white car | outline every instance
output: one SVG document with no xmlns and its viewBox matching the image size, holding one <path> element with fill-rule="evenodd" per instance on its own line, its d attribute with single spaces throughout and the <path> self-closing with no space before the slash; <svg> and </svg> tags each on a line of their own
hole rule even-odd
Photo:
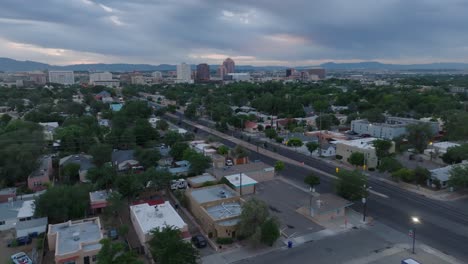
<svg viewBox="0 0 468 264">
<path fill-rule="evenodd" d="M 234 165 L 232 160 L 228 159 L 227 161 L 226 159 L 225 165 L 228 166 L 233 166 Z"/>
<path fill-rule="evenodd" d="M 177 180 L 172 180 L 171 183 L 171 190 L 184 189 L 186 189 L 188 186 L 187 181 L 184 179 L 179 179 Z"/>
<path fill-rule="evenodd" d="M 28 255 L 27 256 L 24 252 L 20 252 L 11 256 L 11 260 L 16 264 L 31 264 L 33 263 L 31 259 L 30 259 Z"/>
</svg>

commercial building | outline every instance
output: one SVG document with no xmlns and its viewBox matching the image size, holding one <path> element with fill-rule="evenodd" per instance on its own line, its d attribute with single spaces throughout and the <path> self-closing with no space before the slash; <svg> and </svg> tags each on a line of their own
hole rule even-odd
<svg viewBox="0 0 468 264">
<path fill-rule="evenodd" d="M 356 152 L 364 154 L 365 159 L 364 162 L 364 166 L 368 168 L 376 168 L 378 164 L 378 160 L 375 147 L 374 148 L 373 143 L 377 138 L 363 138 L 361 139 L 352 140 L 346 141 L 335 141 L 336 147 L 336 155 L 341 156 L 343 161 L 347 162 L 352 153 Z M 395 150 L 394 143 L 389 151 L 392 154 Z"/>
<path fill-rule="evenodd" d="M 161 204 L 152 205 L 145 203 L 130 206 L 130 217 L 139 240 L 142 246 L 146 246 L 146 243 L 152 238 L 151 231 L 155 229 L 161 229 L 167 226 L 171 226 L 180 230 L 182 234 L 182 238 L 189 238 L 190 236 L 187 225 L 167 200 Z"/>
<path fill-rule="evenodd" d="M 118 80 L 109 80 L 105 81 L 94 81 L 94 85 L 98 85 L 103 86 L 110 88 L 116 88 L 120 87 L 120 81 Z"/>
<path fill-rule="evenodd" d="M 253 194 L 256 192 L 256 184 L 259 183 L 244 173 L 239 173 L 241 174 L 237 174 L 229 175 L 224 177 L 229 183 L 240 195 L 244 195 Z"/>
<path fill-rule="evenodd" d="M 290 69 L 286 69 L 286 77 L 290 77 L 290 76 L 294 75 L 295 71 L 295 69 L 293 68 L 288 68 Z"/>
<path fill-rule="evenodd" d="M 99 217 L 73 221 L 69 221 L 64 223 L 49 225 L 47 237 L 48 245 L 49 249 L 55 252 L 54 259 L 56 264 L 61 264 L 65 263 L 70 264 L 84 264 L 95 263 L 97 259 L 97 255 L 101 249 L 100 240 L 104 238 Z"/>
<path fill-rule="evenodd" d="M 321 194 L 318 196 L 314 196 L 311 200 L 309 206 L 310 212 L 307 212 L 310 216 L 319 221 L 326 221 L 333 220 L 339 218 L 344 218 L 346 213 L 346 208 L 352 205 L 353 203 L 336 195 L 326 193 L 328 194 Z"/>
<path fill-rule="evenodd" d="M 217 74 L 221 80 L 223 80 L 225 75 L 227 75 L 227 71 L 225 66 L 224 65 L 220 65 L 217 70 Z"/>
<path fill-rule="evenodd" d="M 304 71 L 306 72 L 310 75 L 314 75 L 318 76 L 319 79 L 322 80 L 326 78 L 326 73 L 325 69 L 319 68 L 315 68 L 317 69 L 308 69 Z"/>
<path fill-rule="evenodd" d="M 373 137 L 380 138 L 391 139 L 407 134 L 407 125 L 420 124 L 428 124 L 430 127 L 434 135 L 438 133 L 440 129 L 438 122 L 424 121 L 413 119 L 408 118 L 392 117 L 387 117 L 385 123 L 372 123 L 364 119 L 355 120 L 351 121 L 351 130 L 356 133 L 363 135 L 369 135 Z"/>
<path fill-rule="evenodd" d="M 179 83 L 191 83 L 193 82 L 191 78 L 191 67 L 190 65 L 185 63 L 180 63 L 182 64 L 177 65 L 177 78 L 176 82 Z"/>
<path fill-rule="evenodd" d="M 223 61 L 223 65 L 226 70 L 226 74 L 233 73 L 235 72 L 235 62 L 230 58 L 228 58 Z"/>
<path fill-rule="evenodd" d="M 271 166 L 262 162 L 258 161 L 259 162 L 254 162 L 245 164 L 241 164 L 229 167 L 217 168 L 212 168 L 212 174 L 219 180 L 226 176 L 243 173 L 247 174 L 250 177 L 259 182 L 266 181 L 274 179 L 275 172 L 274 167 Z"/>
<path fill-rule="evenodd" d="M 28 176 L 28 181 L 27 179 L 29 189 L 35 192 L 40 191 L 46 189 L 48 183 L 50 183 L 50 177 L 51 177 L 53 173 L 52 162 L 52 158 L 49 156 L 44 156 L 39 159 L 38 164 L 39 162 L 39 167 Z"/>
<path fill-rule="evenodd" d="M 74 78 L 75 78 L 74 73 L 73 71 L 49 71 L 49 82 L 52 83 L 56 83 L 66 85 L 71 85 L 75 83 Z"/>
<path fill-rule="evenodd" d="M 208 64 L 204 63 L 200 64 L 198 64 L 196 70 L 196 80 L 199 82 L 209 81 L 210 79 L 210 68 Z"/>
<path fill-rule="evenodd" d="M 97 84 L 94 82 L 110 81 L 114 80 L 113 79 L 112 73 L 108 72 L 98 72 L 94 73 L 90 73 L 89 78 L 89 83 L 92 84 Z"/>
<path fill-rule="evenodd" d="M 189 201 L 189 207 L 192 213 L 206 233 L 207 233 L 209 238 L 224 237 L 236 238 L 237 224 L 239 223 L 240 219 L 242 201 L 238 193 L 224 184 L 194 189 L 189 189 L 186 191 L 186 195 Z"/>
<path fill-rule="evenodd" d="M 30 81 L 36 84 L 41 85 L 45 85 L 47 82 L 47 78 L 46 74 L 40 71 L 36 71 L 34 72 L 29 72 L 28 74 L 29 78 L 29 82 Z"/>
</svg>

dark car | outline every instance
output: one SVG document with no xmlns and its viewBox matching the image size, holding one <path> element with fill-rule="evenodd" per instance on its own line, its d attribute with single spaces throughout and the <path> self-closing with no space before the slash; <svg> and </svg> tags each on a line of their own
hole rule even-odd
<svg viewBox="0 0 468 264">
<path fill-rule="evenodd" d="M 24 245 L 31 244 L 32 240 L 29 236 L 25 236 L 23 237 L 19 237 L 10 241 L 7 245 L 9 247 L 21 246 Z"/>
<path fill-rule="evenodd" d="M 196 235 L 194 236 L 193 236 L 191 240 L 193 241 L 191 242 L 195 244 L 194 245 L 198 248 L 203 248 L 207 246 L 207 242 L 205 238 L 201 235 Z"/>
<path fill-rule="evenodd" d="M 108 230 L 108 237 L 112 240 L 117 240 L 119 238 L 118 233 L 116 229 L 112 229 Z"/>
</svg>

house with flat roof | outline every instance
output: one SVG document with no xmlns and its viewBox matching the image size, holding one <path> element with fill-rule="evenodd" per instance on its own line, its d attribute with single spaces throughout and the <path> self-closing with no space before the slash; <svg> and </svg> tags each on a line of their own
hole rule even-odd
<svg viewBox="0 0 468 264">
<path fill-rule="evenodd" d="M 163 202 L 165 203 L 152 205 L 148 203 L 143 203 L 130 206 L 130 217 L 139 240 L 142 246 L 146 247 L 146 243 L 152 238 L 151 231 L 155 229 L 161 229 L 167 226 L 171 226 L 180 230 L 184 239 L 190 238 L 190 234 L 188 230 L 188 226 L 168 201 Z"/>
<path fill-rule="evenodd" d="M 89 169 L 95 167 L 92 163 L 92 156 L 88 155 L 80 154 L 76 154 L 74 155 L 70 155 L 60 159 L 59 164 L 60 168 L 62 168 L 68 164 L 76 164 L 80 165 L 79 173 L 79 177 L 81 182 L 88 182 L 86 176 Z"/>
<path fill-rule="evenodd" d="M 224 177 L 235 190 L 240 193 L 240 195 L 254 194 L 256 190 L 256 185 L 258 182 L 250 177 L 244 173 L 239 173 L 241 174 L 237 174 L 229 175 Z"/>
<path fill-rule="evenodd" d="M 194 177 L 187 178 L 187 181 L 191 188 L 197 188 L 201 187 L 206 184 L 212 183 L 216 183 L 217 181 L 217 179 L 215 177 L 208 173 L 204 173 L 204 174 Z"/>
<path fill-rule="evenodd" d="M 51 182 L 50 181 L 50 177 L 52 176 L 53 172 L 52 163 L 52 159 L 51 157 L 46 155 L 46 156 L 41 157 L 38 162 L 40 166 L 29 175 L 27 180 L 28 186 L 29 189 L 35 192 L 40 191 L 46 189 L 46 185 Z"/>
<path fill-rule="evenodd" d="M 378 139 L 374 138 L 360 138 L 360 139 L 344 141 L 335 141 L 334 144 L 336 144 L 336 155 L 341 156 L 343 161 L 348 162 L 348 158 L 350 157 L 352 153 L 356 152 L 364 154 L 365 160 L 364 158 L 364 163 L 367 168 L 376 168 L 378 164 L 378 159 L 374 145 L 373 147 L 373 142 Z M 389 151 L 391 153 L 395 152 L 395 147 L 394 142 Z"/>
<path fill-rule="evenodd" d="M 27 221 L 21 221 L 16 223 L 15 228 L 16 233 L 16 237 L 23 237 L 27 236 L 31 234 L 41 234 L 45 233 L 47 229 L 48 221 L 47 217 L 43 217 L 43 218 L 32 219 Z"/>
<path fill-rule="evenodd" d="M 108 201 L 107 201 L 109 197 L 112 192 L 112 190 L 101 190 L 92 192 L 89 193 L 90 199 L 90 205 L 91 209 L 95 210 L 100 211 L 108 205 Z"/>
<path fill-rule="evenodd" d="M 102 229 L 99 217 L 98 217 L 56 224 L 51 224 L 49 225 L 47 237 L 49 249 L 54 252 L 54 259 L 56 264 L 69 263 L 80 264 L 95 263 L 97 259 L 97 255 L 101 249 L 102 246 L 99 241 L 104 238 Z"/>
<path fill-rule="evenodd" d="M 214 168 L 211 169 L 212 174 L 219 180 L 226 176 L 236 174 L 244 173 L 248 175 L 253 179 L 259 182 L 270 180 L 274 179 L 275 173 L 274 167 L 264 163 L 260 161 L 255 161 L 250 163 L 231 166 L 230 167 Z"/>
<path fill-rule="evenodd" d="M 186 195 L 189 201 L 189 207 L 194 216 L 207 234 L 209 238 L 224 237 L 236 237 L 237 225 L 240 220 L 240 217 L 242 209 L 242 201 L 238 193 L 222 183 L 218 185 L 186 190 Z"/>
<path fill-rule="evenodd" d="M 34 216 L 34 199 L 24 200 L 13 200 L 12 197 L 10 202 L 0 203 L 0 231 L 16 228 L 14 227 L 20 222 L 24 222 L 32 220 Z"/>
<path fill-rule="evenodd" d="M 310 216 L 319 221 L 327 221 L 339 218 L 344 218 L 346 213 L 345 209 L 353 204 L 353 203 L 349 201 L 334 194 L 328 193 L 324 193 L 326 194 L 321 194 L 312 198 L 310 204 L 309 203 L 310 208 L 310 212 L 306 212 L 311 215 Z"/>
<path fill-rule="evenodd" d="M 174 162 L 174 166 L 170 168 L 168 168 L 168 170 L 172 175 L 177 176 L 185 176 L 189 174 L 190 168 L 191 165 L 189 161 L 183 160 L 181 161 Z"/>
<path fill-rule="evenodd" d="M 7 202 L 9 199 L 10 198 L 14 199 L 16 197 L 16 193 L 17 189 L 13 187 L 14 188 L 5 188 L 0 190 L 0 203 Z"/>
</svg>

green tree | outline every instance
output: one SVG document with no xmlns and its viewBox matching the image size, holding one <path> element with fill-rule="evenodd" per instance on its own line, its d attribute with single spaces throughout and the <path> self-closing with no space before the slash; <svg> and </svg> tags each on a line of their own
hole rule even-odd
<svg viewBox="0 0 468 264">
<path fill-rule="evenodd" d="M 282 142 L 283 144 L 284 138 L 282 137 L 276 137 L 275 140 L 276 142 L 281 144 Z"/>
<path fill-rule="evenodd" d="M 123 200 L 123 197 L 119 192 L 115 191 L 114 191 L 110 193 L 107 199 L 108 204 L 106 208 L 105 206 L 104 212 L 109 215 L 118 215 L 119 211 L 124 208 L 125 204 Z"/>
<path fill-rule="evenodd" d="M 137 119 L 135 125 L 133 132 L 136 141 L 134 142 L 138 145 L 142 146 L 148 143 L 149 141 L 158 139 L 159 137 L 159 133 L 151 126 L 147 120 L 148 119 Z"/>
<path fill-rule="evenodd" d="M 135 151 L 135 157 L 144 168 L 156 167 L 157 163 L 161 157 L 161 155 L 157 149 L 149 149 L 137 148 Z"/>
<path fill-rule="evenodd" d="M 357 170 L 352 171 L 344 170 L 339 170 L 338 177 L 335 183 L 335 186 L 337 194 L 348 200 L 355 201 L 362 198 L 367 196 L 367 191 L 365 187 L 367 184 L 367 177 Z"/>
<path fill-rule="evenodd" d="M 158 121 L 156 125 L 156 128 L 160 130 L 165 131 L 169 128 L 169 125 L 167 121 L 162 119 Z"/>
<path fill-rule="evenodd" d="M 275 173 L 279 173 L 280 171 L 284 170 L 285 166 L 284 162 L 282 161 L 276 161 L 274 168 L 275 169 Z"/>
<path fill-rule="evenodd" d="M 70 220 L 71 219 L 79 219 L 84 218 L 89 207 L 89 193 L 91 190 L 90 186 L 82 185 L 76 185 L 72 186 L 66 185 L 61 186 L 54 186 L 47 189 L 45 193 L 35 198 L 35 211 L 34 213 L 36 217 L 48 217 L 49 223 L 58 223 Z"/>
<path fill-rule="evenodd" d="M 311 155 L 315 150 L 317 150 L 319 146 L 319 144 L 317 142 L 307 142 L 306 145 L 307 148 Z"/>
<path fill-rule="evenodd" d="M 416 183 L 421 184 L 425 184 L 427 180 L 431 177 L 431 174 L 429 170 L 425 168 L 419 166 L 415 168 L 413 172 L 414 174 L 414 179 Z"/>
<path fill-rule="evenodd" d="M 265 136 L 271 139 L 273 139 L 277 137 L 277 133 L 275 129 L 269 128 L 268 128 L 264 130 Z"/>
<path fill-rule="evenodd" d="M 261 241 L 262 243 L 271 247 L 276 241 L 280 236 L 279 225 L 278 221 L 274 218 L 271 217 L 261 224 Z"/>
<path fill-rule="evenodd" d="M 317 128 L 320 130 L 330 130 L 331 127 L 334 126 L 341 124 L 334 114 L 322 114 L 317 117 L 315 121 L 316 123 Z"/>
<path fill-rule="evenodd" d="M 314 187 L 320 184 L 320 178 L 314 174 L 312 173 L 308 175 L 307 175 L 304 180 L 304 183 L 308 185 L 312 188 L 316 188 Z"/>
<path fill-rule="evenodd" d="M 449 164 L 460 163 L 464 160 L 468 159 L 468 144 L 461 144 L 463 145 L 448 148 L 446 153 L 442 156 L 442 160 L 446 163 Z"/>
<path fill-rule="evenodd" d="M 117 178 L 116 184 L 118 189 L 118 190 L 122 195 L 130 200 L 143 188 L 143 184 L 138 180 L 137 176 L 133 175 L 122 175 Z"/>
<path fill-rule="evenodd" d="M 298 138 L 292 138 L 287 141 L 287 145 L 291 147 L 298 148 L 296 147 L 301 147 L 303 144 L 302 140 L 301 140 Z"/>
<path fill-rule="evenodd" d="M 106 238 L 100 241 L 102 246 L 97 256 L 97 263 L 100 264 L 143 264 L 143 261 L 138 260 L 137 255 L 134 251 L 127 251 L 124 242 L 112 242 L 110 239 Z"/>
<path fill-rule="evenodd" d="M 199 253 L 190 243 L 186 242 L 181 239 L 181 234 L 180 230 L 170 226 L 166 226 L 161 229 L 155 229 L 151 231 L 152 238 L 148 243 L 150 248 L 151 254 L 155 262 L 163 264 L 194 264 L 198 263 Z"/>
<path fill-rule="evenodd" d="M 115 169 L 111 166 L 101 166 L 103 167 L 98 167 L 90 168 L 87 173 L 86 175 L 87 179 L 91 181 L 95 186 L 96 189 L 101 189 L 105 188 L 107 190 L 111 189 L 115 182 L 117 177 Z"/>
<path fill-rule="evenodd" d="M 62 168 L 61 176 L 62 180 L 66 183 L 74 183 L 78 181 L 79 181 L 79 173 L 80 165 L 75 163 L 69 163 Z"/>
<path fill-rule="evenodd" d="M 415 179 L 415 174 L 413 170 L 406 168 L 402 168 L 392 173 L 392 178 L 395 180 L 402 180 L 405 182 L 413 182 Z"/>
<path fill-rule="evenodd" d="M 354 152 L 349 156 L 348 161 L 349 163 L 355 166 L 364 166 L 365 162 L 365 155 L 362 153 L 358 152 Z"/>
<path fill-rule="evenodd" d="M 184 152 L 183 156 L 184 160 L 186 160 L 190 162 L 190 168 L 189 172 L 192 174 L 197 174 L 195 175 L 201 174 L 205 172 L 205 170 L 209 168 L 211 164 L 211 158 L 210 158 L 191 149 L 186 149 Z"/>
<path fill-rule="evenodd" d="M 141 178 L 144 185 L 145 183 L 147 187 L 152 189 L 155 191 L 159 191 L 168 188 L 170 185 L 171 180 L 173 180 L 173 176 L 172 175 L 169 171 L 165 170 L 156 170 L 155 168 L 151 168 L 143 173 L 140 178 Z"/>
<path fill-rule="evenodd" d="M 256 198 L 252 198 L 244 203 L 242 206 L 242 209 L 238 226 L 239 234 L 242 237 L 250 238 L 257 232 L 259 237 L 261 233 L 261 229 L 259 228 L 269 217 L 270 212 L 268 207 L 266 203 Z"/>
<path fill-rule="evenodd" d="M 249 156 L 249 151 L 245 149 L 245 148 L 240 145 L 236 145 L 236 147 L 231 151 L 231 155 L 238 159 L 244 158 Z"/>
<path fill-rule="evenodd" d="M 367 119 L 370 122 L 377 123 L 381 123 L 385 122 L 385 117 L 383 114 L 381 109 L 373 108 L 368 110 L 367 110 L 362 113 L 361 118 Z"/>
<path fill-rule="evenodd" d="M 98 167 L 103 165 L 107 162 L 111 161 L 112 150 L 113 150 L 111 145 L 107 144 L 96 144 L 92 146 L 91 146 L 89 150 L 89 154 L 94 157 L 93 158 L 93 163 Z"/>
<path fill-rule="evenodd" d="M 420 124 L 416 124 L 408 125 L 407 128 L 408 133 L 407 138 L 409 142 L 414 148 L 414 149 L 420 153 L 423 153 L 427 146 L 432 136 L 432 132 L 431 128 L 428 124 L 422 123 L 418 123 Z"/>
<path fill-rule="evenodd" d="M 72 125 L 66 127 L 58 128 L 56 131 L 55 139 L 61 140 L 61 147 L 66 151 L 71 153 L 82 152 L 87 152 L 90 146 L 97 141 L 92 137 L 93 133 L 91 129 L 84 126 Z"/>
<path fill-rule="evenodd" d="M 444 126 L 446 133 L 447 139 L 452 140 L 468 140 L 468 127 L 465 125 L 468 124 L 468 113 L 464 111 L 457 110 L 455 111 L 448 111 L 443 114 Z"/>
<path fill-rule="evenodd" d="M 393 145 L 392 141 L 384 139 L 378 139 L 374 141 L 373 140 L 373 145 L 375 148 L 377 157 L 378 157 L 380 161 L 381 159 L 390 155 L 390 149 L 391 149 Z"/>
<path fill-rule="evenodd" d="M 228 154 L 229 152 L 229 148 L 227 146 L 223 145 L 221 146 L 217 149 L 217 153 L 224 156 Z"/>
<path fill-rule="evenodd" d="M 189 118 L 187 119 L 196 120 L 198 118 L 197 111 L 197 105 L 193 103 L 192 103 L 190 104 L 189 104 L 184 112 L 185 117 Z"/>
<path fill-rule="evenodd" d="M 189 148 L 188 144 L 184 142 L 176 142 L 172 147 L 169 153 L 175 160 L 182 160 L 183 158 L 184 151 Z"/>
<path fill-rule="evenodd" d="M 399 161 L 392 157 L 384 157 L 380 162 L 379 166 L 378 167 L 379 172 L 389 172 L 391 173 L 396 171 L 402 168 L 403 167 L 401 163 Z"/>
<path fill-rule="evenodd" d="M 163 139 L 163 142 L 169 146 L 172 147 L 176 142 L 180 142 L 183 141 L 183 138 L 178 132 L 174 131 L 170 131 L 166 133 Z"/>
<path fill-rule="evenodd" d="M 454 187 L 464 189 L 468 187 L 468 165 L 458 165 L 453 167 L 450 171 L 450 176 L 448 181 L 448 185 L 452 187 Z"/>
</svg>

